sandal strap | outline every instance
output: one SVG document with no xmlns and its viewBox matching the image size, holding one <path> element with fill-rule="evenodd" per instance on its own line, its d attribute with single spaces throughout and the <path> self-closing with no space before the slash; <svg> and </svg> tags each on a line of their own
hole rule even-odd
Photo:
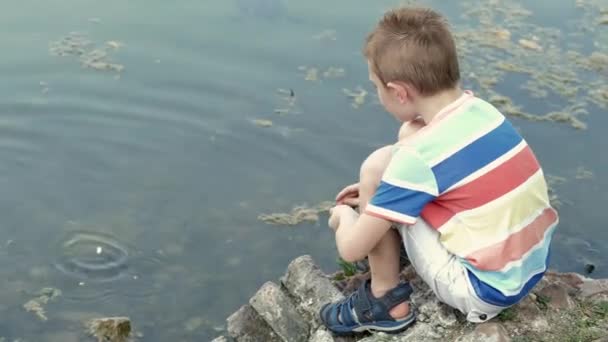
<svg viewBox="0 0 608 342">
<path fill-rule="evenodd" d="M 342 302 L 337 305 L 338 309 L 338 318 L 342 323 L 346 325 L 351 326 L 358 324 L 357 318 L 353 314 L 352 305 L 353 307 L 353 301 L 352 299 L 353 295 L 348 297 Z"/>
<path fill-rule="evenodd" d="M 362 323 L 365 322 L 394 320 L 390 315 L 390 310 L 396 306 L 410 299 L 413 290 L 409 284 L 410 283 L 402 283 L 389 291 L 382 298 L 374 298 L 371 292 L 370 285 L 370 281 L 368 280 L 361 285 L 357 291 L 352 301 L 352 305 L 357 316 L 358 321 Z"/>
<path fill-rule="evenodd" d="M 413 289 L 409 283 L 401 283 L 396 287 L 387 292 L 383 297 L 378 300 L 383 303 L 388 309 L 389 311 L 396 306 L 410 299 L 412 292 L 413 294 Z"/>
</svg>

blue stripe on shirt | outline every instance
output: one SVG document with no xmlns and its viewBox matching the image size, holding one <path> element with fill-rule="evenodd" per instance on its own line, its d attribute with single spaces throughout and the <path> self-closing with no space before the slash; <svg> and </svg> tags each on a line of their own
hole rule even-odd
<svg viewBox="0 0 608 342">
<path fill-rule="evenodd" d="M 493 287 L 483 282 L 476 277 L 474 273 L 467 269 L 469 280 L 479 298 L 485 302 L 496 306 L 507 307 L 515 304 L 525 297 L 542 278 L 546 270 L 535 275 L 529 280 L 525 284 L 522 289 L 517 295 L 507 296 L 502 293 Z M 548 252 L 546 264 L 548 264 L 550 251 Z"/>
<path fill-rule="evenodd" d="M 519 144 L 523 139 L 515 130 L 508 120 L 504 120 L 502 124 L 483 136 L 433 167 L 432 169 L 438 182 L 439 193 L 441 193 L 466 177 L 495 160 L 509 151 Z"/>
<path fill-rule="evenodd" d="M 370 202 L 372 205 L 413 217 L 418 217 L 426 204 L 433 200 L 436 197 L 425 192 L 398 187 L 381 181 L 380 185 L 376 191 Z"/>
<path fill-rule="evenodd" d="M 464 266 L 475 274 L 477 279 L 487 284 L 501 285 L 500 288 L 506 291 L 514 291 L 521 287 L 521 282 L 526 279 L 542 270 L 546 269 L 547 257 L 552 237 L 557 225 L 556 224 L 545 233 L 542 241 L 531 249 L 531 252 L 522 259 L 522 265 L 514 266 L 504 272 L 500 271 L 482 271 L 478 270 L 467 261 L 462 259 Z"/>
</svg>

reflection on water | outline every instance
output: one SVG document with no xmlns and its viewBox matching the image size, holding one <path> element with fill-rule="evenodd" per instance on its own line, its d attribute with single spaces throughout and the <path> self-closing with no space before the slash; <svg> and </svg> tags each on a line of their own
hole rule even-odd
<svg viewBox="0 0 608 342">
<path fill-rule="evenodd" d="M 383 112 L 371 87 L 360 51 L 365 35 L 385 9 L 399 2 L 387 0 L 367 3 L 269 0 L 202 1 L 186 0 L 179 3 L 110 0 L 102 3 L 61 0 L 37 12 L 15 1 L 0 13 L 0 21 L 8 28 L 0 33 L 3 50 L 0 107 L 0 211 L 3 215 L 0 237 L 0 337 L 30 341 L 84 341 L 82 321 L 102 316 L 129 316 L 145 341 L 206 341 L 223 329 L 224 318 L 243 304 L 264 281 L 280 276 L 292 257 L 310 253 L 328 272 L 336 268 L 335 243 L 326 226 L 326 205 L 309 212 L 297 206 L 331 200 L 337 190 L 357 177 L 359 163 L 375 148 L 393 141 L 398 129 L 390 116 Z M 448 15 L 455 27 L 463 55 L 463 83 L 485 97 L 490 97 L 510 113 L 553 179 L 553 200 L 560 202 L 561 223 L 554 246 L 552 268 L 583 273 L 585 265 L 594 264 L 596 276 L 608 276 L 604 204 L 608 199 L 606 177 L 599 177 L 608 164 L 602 153 L 602 128 L 608 124 L 604 111 L 608 97 L 603 59 L 608 53 L 608 28 L 596 25 L 606 0 L 584 0 L 574 4 L 528 1 L 524 4 L 496 0 L 453 3 L 428 1 Z M 23 309 L 41 289 L 60 289 L 61 295 L 43 305 L 46 322 Z M 286 212 L 270 218 L 299 224 L 284 230 L 257 220 L 261 213 Z M 586 131 L 572 130 L 572 126 L 587 125 Z"/>
</svg>

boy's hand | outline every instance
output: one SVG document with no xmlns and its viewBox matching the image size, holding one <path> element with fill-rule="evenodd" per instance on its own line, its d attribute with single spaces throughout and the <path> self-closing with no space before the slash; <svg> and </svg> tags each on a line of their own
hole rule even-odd
<svg viewBox="0 0 608 342">
<path fill-rule="evenodd" d="M 341 223 L 346 223 L 345 221 L 349 221 L 348 223 L 353 224 L 357 221 L 358 216 L 357 212 L 351 207 L 347 205 L 342 204 L 336 206 L 330 210 L 330 217 L 328 223 L 329 227 L 336 231 L 337 231 Z"/>
<path fill-rule="evenodd" d="M 347 205 L 351 207 L 355 207 L 359 206 L 359 183 L 355 183 L 348 186 L 341 190 L 336 196 L 336 203 L 339 205 Z"/>
</svg>

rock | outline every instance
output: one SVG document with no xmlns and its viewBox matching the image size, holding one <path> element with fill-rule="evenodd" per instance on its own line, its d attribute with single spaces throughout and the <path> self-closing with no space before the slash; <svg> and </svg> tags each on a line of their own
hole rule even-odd
<svg viewBox="0 0 608 342">
<path fill-rule="evenodd" d="M 474 331 L 462 337 L 457 340 L 459 342 L 507 342 L 511 341 L 511 340 L 505 328 L 501 324 L 497 323 L 482 323 L 477 326 Z"/>
<path fill-rule="evenodd" d="M 600 295 L 608 295 L 608 279 L 602 279 L 598 280 L 592 279 L 587 280 L 580 286 L 581 292 L 581 296 L 584 298 L 589 298 L 594 297 Z"/>
<path fill-rule="evenodd" d="M 515 308 L 517 312 L 517 317 L 523 322 L 529 326 L 531 330 L 539 332 L 549 329 L 549 324 L 544 315 L 542 310 L 538 306 L 535 300 L 530 296 L 525 297 Z"/>
<path fill-rule="evenodd" d="M 543 288 L 555 282 L 560 282 L 566 286 L 568 290 L 568 292 L 572 295 L 579 291 L 580 287 L 584 282 L 584 277 L 578 274 L 574 273 L 559 273 L 551 271 L 547 271 L 539 284 L 536 288 Z"/>
<path fill-rule="evenodd" d="M 539 292 L 540 295 L 549 298 L 549 300 L 547 304 L 549 308 L 558 310 L 571 309 L 576 307 L 576 303 L 574 301 L 569 295 L 566 287 L 558 283 L 554 283 L 546 287 Z"/>
<path fill-rule="evenodd" d="M 211 341 L 212 342 L 232 342 L 232 340 L 224 336 L 219 336 L 221 337 L 218 337 Z"/>
<path fill-rule="evenodd" d="M 542 316 L 537 316 L 539 317 L 536 317 L 532 320 L 527 323 L 532 331 L 540 332 L 549 330 L 550 326 L 546 318 Z"/>
<path fill-rule="evenodd" d="M 290 294 L 298 300 L 301 308 L 319 325 L 319 312 L 322 306 L 327 303 L 342 299 L 344 296 L 321 271 L 315 264 L 310 256 L 303 256 L 292 261 L 288 267 L 285 275 L 281 280 L 283 284 Z"/>
<path fill-rule="evenodd" d="M 270 282 L 266 282 L 250 300 L 250 304 L 271 327 L 273 330 L 282 340 L 291 342 L 306 341 L 309 333 L 309 326 L 306 319 L 298 313 L 294 304 L 285 293 L 283 293 L 277 284 Z"/>
<path fill-rule="evenodd" d="M 322 328 L 317 330 L 309 340 L 309 342 L 334 342 L 334 339 L 332 334 L 328 331 Z"/>
<path fill-rule="evenodd" d="M 443 335 L 437 332 L 435 327 L 430 324 L 415 323 L 415 324 L 403 333 L 399 337 L 398 341 L 440 341 L 444 340 Z"/>
<path fill-rule="evenodd" d="M 542 311 L 538 306 L 535 300 L 531 296 L 527 296 L 517 304 L 515 308 L 517 311 L 518 315 L 521 319 L 525 321 L 530 320 L 537 316 L 542 315 Z"/>
<path fill-rule="evenodd" d="M 252 342 L 259 341 L 280 342 L 281 340 L 272 330 L 271 328 L 250 305 L 244 305 L 227 319 L 227 331 L 230 336 L 240 342 Z"/>
<path fill-rule="evenodd" d="M 86 324 L 88 332 L 90 335 L 97 338 L 98 342 L 127 342 L 131 333 L 131 323 L 129 317 L 107 317 L 105 318 L 98 318 L 90 320 Z"/>
<path fill-rule="evenodd" d="M 452 308 L 444 304 L 440 304 L 440 309 L 437 313 L 435 317 L 437 323 L 442 327 L 446 329 L 450 329 L 454 327 L 458 324 L 458 320 L 454 311 Z"/>
<path fill-rule="evenodd" d="M 465 315 L 440 302 L 433 292 L 415 273 L 411 266 L 404 269 L 401 276 L 410 282 L 414 288 L 410 306 L 418 312 L 417 322 L 407 330 L 398 334 L 368 333 L 345 337 L 336 336 L 319 325 L 318 312 L 323 304 L 343 298 L 344 292 L 339 290 L 340 282 L 334 282 L 317 267 L 310 256 L 303 256 L 291 262 L 279 285 L 268 281 L 251 299 L 249 305 L 244 306 L 228 320 L 228 332 L 235 342 L 269 341 L 274 342 L 294 341 L 299 342 L 387 342 L 410 341 L 457 341 L 461 342 L 490 341 L 499 342 L 510 341 L 510 336 L 525 338 L 546 336 L 550 339 L 560 337 L 563 329 L 570 329 L 573 317 L 589 316 L 594 326 L 585 328 L 585 335 L 597 338 L 604 335 L 608 325 L 604 312 L 604 306 L 579 306 L 576 300 L 587 299 L 594 303 L 608 296 L 608 280 L 595 280 L 576 274 L 548 272 L 529 295 L 498 319 L 478 325 L 466 322 Z M 369 274 L 348 277 L 344 283 L 349 286 L 369 276 Z M 234 341 L 225 337 L 214 342 Z M 595 342 L 608 342 L 603 339 Z"/>
</svg>

